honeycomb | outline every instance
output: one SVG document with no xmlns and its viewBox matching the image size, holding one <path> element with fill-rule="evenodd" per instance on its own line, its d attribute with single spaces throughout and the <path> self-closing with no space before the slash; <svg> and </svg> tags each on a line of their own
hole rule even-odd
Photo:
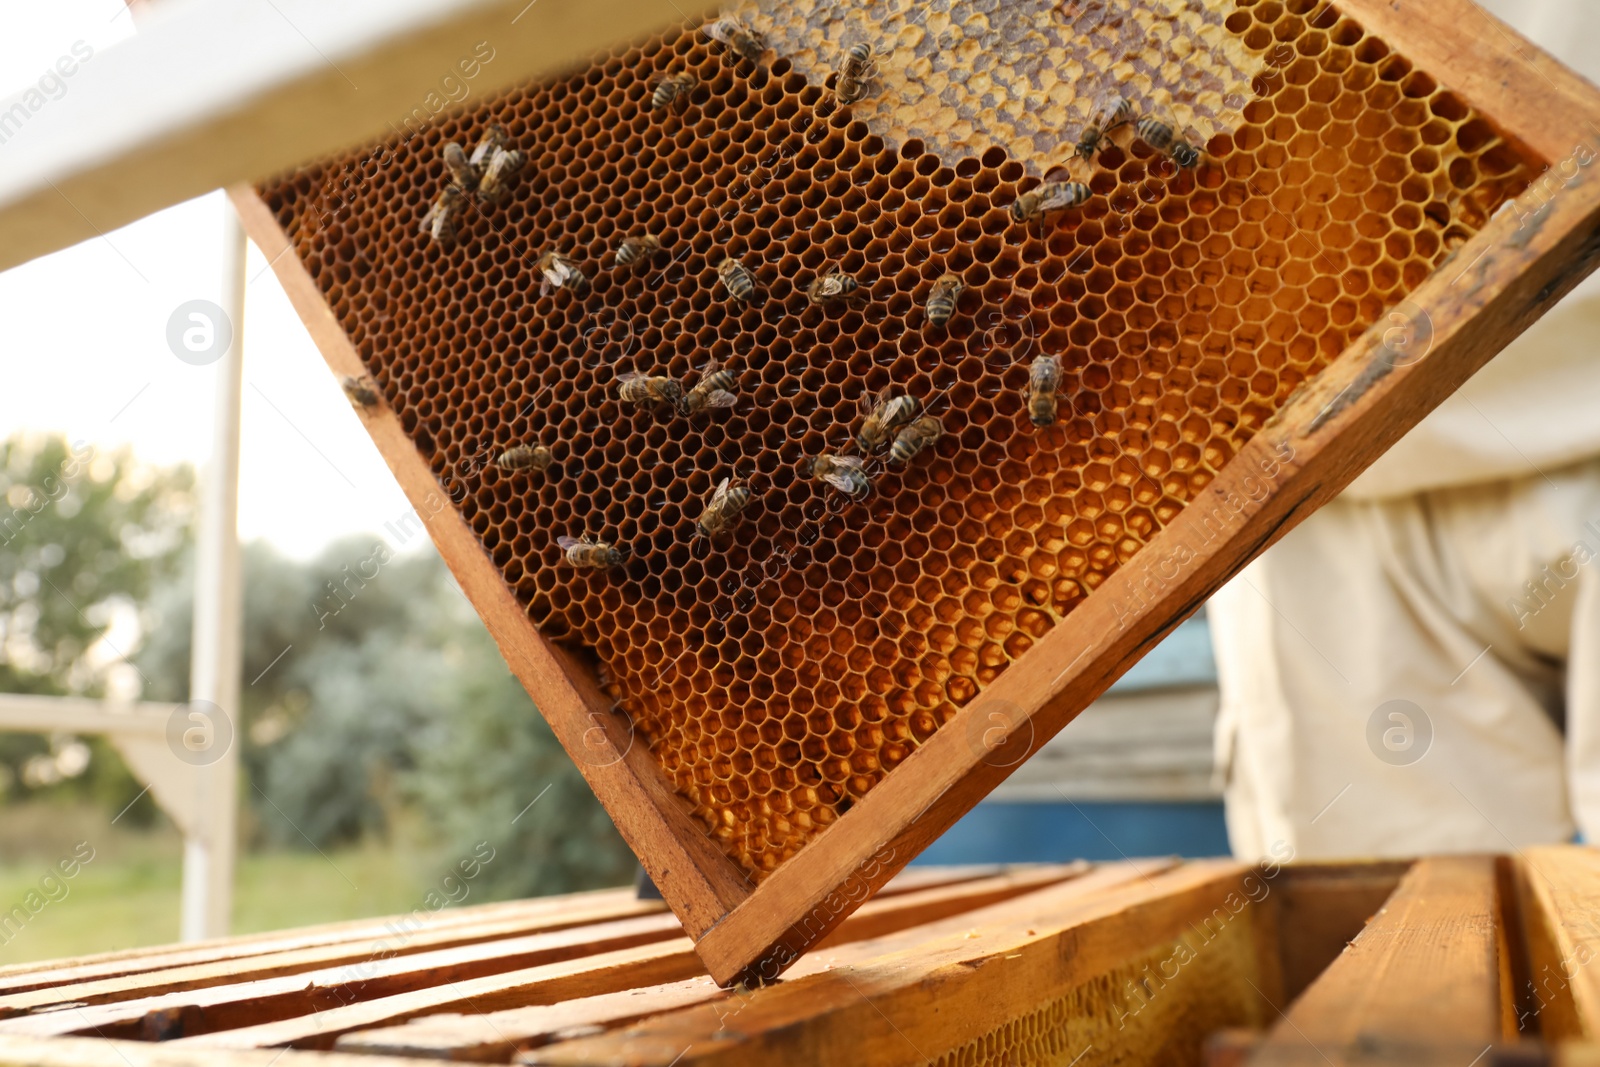
<svg viewBox="0 0 1600 1067">
<path fill-rule="evenodd" d="M 1106 1064 L 1157 1063 L 1197 1063 L 1205 1038 L 1225 1027 L 1261 1026 L 1268 1021 L 1260 1016 L 1261 999 L 1247 977 L 1254 972 L 1255 942 L 1248 922 L 1230 923 L 1208 941 L 1199 932 L 1136 956 L 1075 986 L 930 1061 L 930 1067 L 1095 1067 Z"/>
<path fill-rule="evenodd" d="M 572 76 L 526 85 L 382 146 L 305 166 L 259 188 L 395 413 L 542 634 L 585 655 L 694 815 L 753 880 L 774 871 L 897 766 L 1179 513 L 1294 392 L 1419 284 L 1543 166 L 1452 92 L 1331 5 L 1310 0 L 1194 0 L 827 4 L 745 0 L 741 16 L 775 45 L 757 68 L 687 24 L 600 56 Z M 1206 155 L 1185 171 L 1120 129 L 1095 161 L 1066 168 L 1095 194 L 1083 207 L 1023 225 L 1007 213 L 1012 200 L 1068 165 L 1081 123 L 1113 84 L 1143 108 L 1162 109 Z M 855 502 L 808 476 L 808 457 L 848 447 L 864 400 L 893 383 L 942 420 L 944 437 L 909 464 L 879 470 L 871 496 Z M 501 124 L 529 161 L 504 205 L 470 204 L 453 246 L 430 241 L 418 226 L 447 179 L 440 146 L 475 143 L 489 123 Z M 618 403 L 621 374 L 666 375 L 691 386 L 710 359 L 737 373 L 738 406 L 694 414 Z M 834 100 L 832 63 L 874 25 L 874 92 L 848 107 Z M 1020 392 L 1039 353 L 1057 355 L 1063 368 L 1059 420 L 1035 430 Z M 716 485 L 736 476 L 753 500 L 731 536 L 699 538 L 695 523 Z M 630 549 L 623 567 L 584 571 L 565 564 L 556 539 L 586 536 Z M 935 329 L 922 308 L 933 283 L 948 270 L 966 283 L 954 318 Z M 592 284 L 541 293 L 538 259 L 551 250 L 572 258 Z M 493 456 L 516 444 L 548 446 L 556 461 L 544 472 L 499 470 Z M 860 281 L 856 299 L 818 308 L 805 287 L 836 269 Z M 723 258 L 737 257 L 756 278 L 755 299 L 731 302 L 716 277 Z M 687 71 L 699 82 L 685 105 L 652 109 L 653 81 Z M 614 265 L 619 242 L 650 233 L 665 246 L 645 264 Z"/>
</svg>

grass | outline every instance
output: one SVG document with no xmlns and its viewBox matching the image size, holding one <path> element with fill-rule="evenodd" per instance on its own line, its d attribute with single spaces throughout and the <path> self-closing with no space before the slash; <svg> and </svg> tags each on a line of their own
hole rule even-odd
<svg viewBox="0 0 1600 1067">
<path fill-rule="evenodd" d="M 0 820 L 0 914 L 40 891 L 40 880 L 55 871 L 56 861 L 70 858 L 78 842 L 88 842 L 94 857 L 46 903 L 13 935 L 0 930 L 0 966 L 177 941 L 182 874 L 181 839 L 166 821 L 146 832 L 109 826 L 104 811 L 37 805 L 6 809 Z M 400 913 L 419 906 L 434 880 L 425 873 L 429 859 L 403 847 L 368 844 L 329 852 L 269 851 L 242 854 L 236 871 L 233 933 L 249 933 L 346 919 Z M 47 895 L 33 897 L 34 906 Z"/>
</svg>

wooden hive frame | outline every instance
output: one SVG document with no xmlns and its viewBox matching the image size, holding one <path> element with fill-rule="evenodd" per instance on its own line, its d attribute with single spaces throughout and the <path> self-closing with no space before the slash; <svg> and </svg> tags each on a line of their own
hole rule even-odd
<svg viewBox="0 0 1600 1067">
<path fill-rule="evenodd" d="M 368 1067 L 424 1061 L 659 1067 L 840 1064 L 925 1065 L 1162 1063 L 1230 1067 L 1588 1064 L 1600 1063 L 1600 980 L 1593 971 L 1600 857 L 1588 848 L 1548 845 L 1513 856 L 1461 855 L 1406 861 L 1295 864 L 1160 860 L 997 868 L 914 868 L 897 877 L 775 986 L 723 990 L 702 972 L 692 944 L 662 904 L 618 889 L 309 928 L 0 968 L 0 1063 L 48 1067 Z"/>
<path fill-rule="evenodd" d="M 967 811 L 1238 570 L 1331 497 L 1591 271 L 1600 248 L 1600 192 L 1588 139 L 1600 125 L 1600 93 L 1467 0 L 1400 5 L 1384 0 L 1341 0 L 1334 6 L 1395 47 L 1532 154 L 1554 164 L 1509 210 L 1499 212 L 1391 313 L 1285 403 L 1193 501 L 1087 598 L 836 821 L 758 885 L 752 883 L 689 813 L 586 666 L 541 636 L 393 412 L 386 405 L 362 414 L 373 438 L 504 655 L 679 918 L 711 974 L 721 983 L 776 977 Z M 362 375 L 363 361 L 277 221 L 252 189 L 234 190 L 233 201 L 336 375 Z"/>
</svg>

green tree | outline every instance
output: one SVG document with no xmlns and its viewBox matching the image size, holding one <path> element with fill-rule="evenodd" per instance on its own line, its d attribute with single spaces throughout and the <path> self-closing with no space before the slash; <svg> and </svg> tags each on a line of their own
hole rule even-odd
<svg viewBox="0 0 1600 1067">
<path fill-rule="evenodd" d="M 303 847 L 325 846 L 393 832 L 396 814 L 423 828 L 448 861 L 485 839 L 497 849 L 480 885 L 499 894 L 553 892 L 625 881 L 634 867 L 631 856 L 433 552 L 395 553 L 378 537 L 340 539 L 310 562 L 292 560 L 261 543 L 245 546 L 242 701 L 236 724 L 252 840 Z M 194 477 L 189 468 L 153 468 L 128 454 L 36 435 L 0 443 L 0 692 L 187 700 L 192 621 Z M 104 741 L 0 733 L 0 800 L 29 794 L 76 792 L 119 812 L 142 791 Z M 38 767 L 67 768 L 88 751 L 83 773 L 40 777 Z M 152 818 L 156 809 L 147 795 L 128 811 L 127 822 Z"/>
<path fill-rule="evenodd" d="M 542 895 L 623 883 L 631 879 L 637 863 L 588 786 L 459 594 L 453 609 L 470 617 L 447 622 L 455 636 L 449 646 L 457 677 L 455 705 L 449 714 L 431 717 L 416 738 L 415 769 L 405 781 L 442 839 L 458 842 L 488 840 L 497 850 L 496 860 L 486 868 L 481 880 L 491 894 L 502 896 Z"/>
<path fill-rule="evenodd" d="M 380 538 L 342 538 L 309 563 L 288 559 L 261 543 L 246 548 L 244 663 L 240 733 L 248 803 L 258 839 L 296 847 L 324 847 L 391 832 L 395 813 L 413 814 L 446 860 L 485 839 L 497 852 L 478 885 L 498 895 L 558 892 L 626 881 L 635 861 L 515 678 L 434 552 L 394 554 Z M 173 678 L 188 658 L 190 582 L 185 579 L 160 595 L 158 614 L 174 621 L 155 630 L 140 663 L 152 677 Z M 521 819 L 517 813 L 547 784 L 551 790 Z"/>
<path fill-rule="evenodd" d="M 187 468 L 158 468 L 137 462 L 128 450 L 110 452 L 57 436 L 27 435 L 0 443 L 0 692 L 47 695 L 136 696 L 147 682 L 125 658 L 143 639 L 152 621 L 144 610 L 153 589 L 172 579 L 188 546 L 193 507 L 193 473 Z M 0 734 L 0 798 L 41 792 L 81 792 L 126 805 L 140 790 L 104 742 L 90 741 L 88 762 L 66 760 L 68 746 L 85 747 L 74 739 L 27 734 Z"/>
</svg>

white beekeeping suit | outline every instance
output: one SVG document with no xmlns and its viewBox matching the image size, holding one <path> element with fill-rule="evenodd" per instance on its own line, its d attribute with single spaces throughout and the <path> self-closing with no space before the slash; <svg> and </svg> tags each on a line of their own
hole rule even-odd
<svg viewBox="0 0 1600 1067">
<path fill-rule="evenodd" d="M 1395 446 L 1339 498 L 1314 515 L 1215 596 L 1208 608 L 1223 694 L 1217 742 L 1231 844 L 1239 857 L 1266 857 L 1275 841 L 1288 843 L 1301 858 L 1508 850 L 1528 843 L 1569 840 L 1576 829 L 1600 842 L 1600 280 L 1591 278 Z M 1600 0 L 1498 0 L 1484 6 L 1592 81 L 1600 81 Z M 1600 132 L 1574 125 L 1573 146 L 1600 153 Z M 1482 36 L 1515 41 L 1485 17 Z"/>
</svg>

